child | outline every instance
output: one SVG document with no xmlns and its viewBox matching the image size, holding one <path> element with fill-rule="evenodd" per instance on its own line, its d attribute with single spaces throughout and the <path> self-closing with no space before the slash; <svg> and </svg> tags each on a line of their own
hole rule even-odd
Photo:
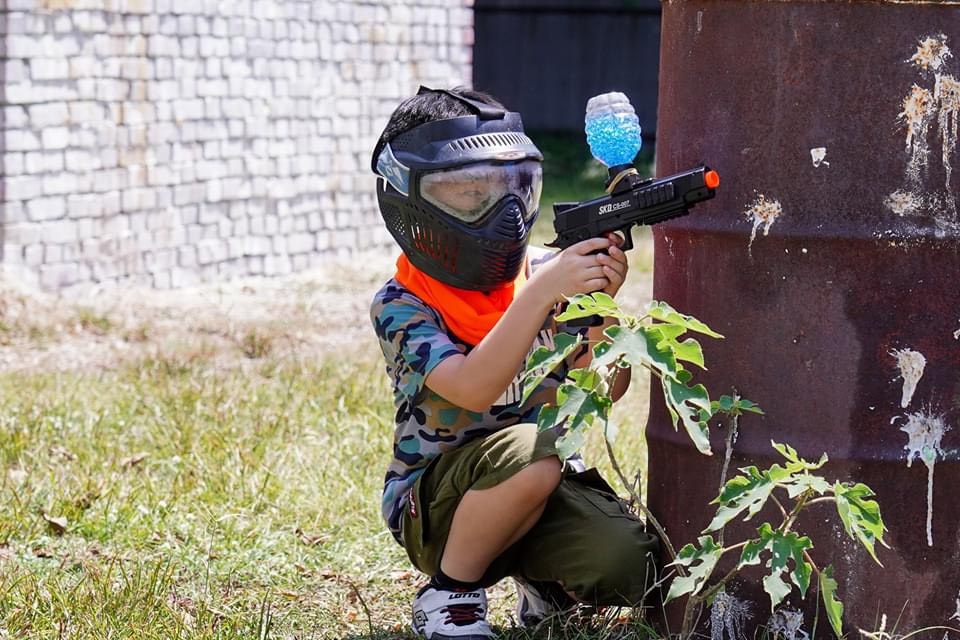
<svg viewBox="0 0 960 640">
<path fill-rule="evenodd" d="M 591 356 L 587 348 L 561 365 L 521 404 L 522 372 L 529 351 L 550 344 L 556 332 L 581 330 L 555 321 L 556 306 L 568 296 L 602 290 L 615 296 L 628 271 L 619 236 L 588 239 L 558 253 L 526 251 L 531 229 L 538 213 L 542 154 L 523 132 L 521 118 L 484 93 L 464 89 L 422 90 L 396 108 L 374 150 L 372 165 L 378 176 L 377 199 L 385 223 L 402 250 L 395 276 L 375 295 L 370 312 L 393 386 L 397 408 L 394 459 L 387 470 L 382 508 L 390 530 L 418 569 L 431 578 L 413 600 L 413 626 L 417 633 L 433 640 L 489 638 L 494 634 L 485 620 L 487 604 L 484 588 L 512 575 L 519 595 L 518 618 L 525 626 L 581 602 L 602 605 L 637 606 L 645 595 L 647 565 L 659 544 L 625 508 L 595 470 L 583 472 L 579 460 L 561 461 L 556 454 L 554 431 L 537 432 L 539 408 L 555 399 L 555 390 L 569 370 Z M 630 376 L 620 375 L 612 396 L 617 399 L 626 389 Z M 603 326 L 589 328 L 593 340 L 598 339 Z"/>
</svg>

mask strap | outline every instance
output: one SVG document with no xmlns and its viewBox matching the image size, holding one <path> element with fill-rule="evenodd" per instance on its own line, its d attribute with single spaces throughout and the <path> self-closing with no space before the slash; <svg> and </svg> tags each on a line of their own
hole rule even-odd
<svg viewBox="0 0 960 640">
<path fill-rule="evenodd" d="M 405 196 L 409 196 L 409 190 L 410 172 L 409 168 L 402 164 L 393 154 L 390 144 L 386 144 L 380 154 L 377 160 L 377 173 L 387 180 L 394 188 Z"/>
<path fill-rule="evenodd" d="M 417 95 L 421 95 L 427 93 L 442 93 L 453 99 L 462 103 L 473 111 L 481 120 L 503 119 L 507 113 L 501 108 L 462 96 L 445 89 L 432 89 L 421 85 L 418 91 Z"/>
</svg>

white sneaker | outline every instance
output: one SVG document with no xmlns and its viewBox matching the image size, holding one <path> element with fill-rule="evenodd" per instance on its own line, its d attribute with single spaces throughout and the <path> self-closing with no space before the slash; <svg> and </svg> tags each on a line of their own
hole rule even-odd
<svg viewBox="0 0 960 640">
<path fill-rule="evenodd" d="M 527 581 L 514 577 L 518 597 L 517 612 L 517 618 L 522 627 L 532 627 L 551 616 L 575 608 L 577 604 L 563 589 L 557 582 L 545 582 Z"/>
<path fill-rule="evenodd" d="M 418 593 L 413 604 L 413 618 L 412 625 L 415 632 L 428 640 L 486 640 L 496 636 L 486 621 L 487 601 L 485 591 L 481 589 L 470 591 L 453 591 L 439 590 L 427 583 Z"/>
</svg>

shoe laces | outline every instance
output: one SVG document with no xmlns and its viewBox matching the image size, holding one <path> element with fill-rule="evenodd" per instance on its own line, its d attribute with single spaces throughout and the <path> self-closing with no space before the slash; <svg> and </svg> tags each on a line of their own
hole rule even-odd
<svg viewBox="0 0 960 640">
<path fill-rule="evenodd" d="M 453 605 L 449 605 L 442 609 L 442 612 L 447 614 L 446 622 L 456 626 L 466 626 L 475 623 L 484 619 L 482 606 L 478 604 L 457 604 Z"/>
</svg>

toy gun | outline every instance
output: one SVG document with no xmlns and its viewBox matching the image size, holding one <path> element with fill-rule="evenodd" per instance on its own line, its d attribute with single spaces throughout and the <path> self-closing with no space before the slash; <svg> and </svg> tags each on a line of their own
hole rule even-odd
<svg viewBox="0 0 960 640">
<path fill-rule="evenodd" d="M 631 231 L 633 225 L 654 224 L 687 214 L 695 204 L 713 198 L 720 181 L 718 173 L 703 165 L 688 171 L 660 179 L 641 179 L 633 165 L 633 161 L 640 149 L 642 141 L 638 117 L 624 93 L 612 92 L 593 97 L 586 103 L 585 132 L 593 156 L 608 168 L 607 195 L 580 203 L 554 203 L 556 239 L 546 246 L 564 249 L 578 242 L 615 231 L 623 234 L 625 242 L 622 248 L 627 251 L 633 247 Z"/>
<path fill-rule="evenodd" d="M 594 96 L 587 103 L 585 123 L 588 144 L 594 157 L 608 167 L 607 195 L 579 203 L 554 203 L 556 239 L 546 246 L 564 249 L 578 242 L 610 232 L 621 232 L 624 238 L 623 250 L 633 249 L 632 226 L 639 224 L 654 224 L 686 214 L 696 204 L 714 197 L 720 181 L 718 173 L 705 165 L 662 179 L 642 179 L 632 164 L 642 144 L 641 131 L 636 113 L 626 96 L 618 91 Z M 569 320 L 568 326 L 597 326 L 603 322 L 599 315 Z"/>
<path fill-rule="evenodd" d="M 651 225 L 687 214 L 694 205 L 713 198 L 719 185 L 719 173 L 703 165 L 662 179 L 641 179 L 635 169 L 621 167 L 611 167 L 608 195 L 578 203 L 554 203 L 554 227 L 558 237 L 546 246 L 564 249 L 580 241 L 616 231 L 622 233 L 625 241 L 622 250 L 633 249 L 631 230 L 634 225 Z"/>
</svg>

